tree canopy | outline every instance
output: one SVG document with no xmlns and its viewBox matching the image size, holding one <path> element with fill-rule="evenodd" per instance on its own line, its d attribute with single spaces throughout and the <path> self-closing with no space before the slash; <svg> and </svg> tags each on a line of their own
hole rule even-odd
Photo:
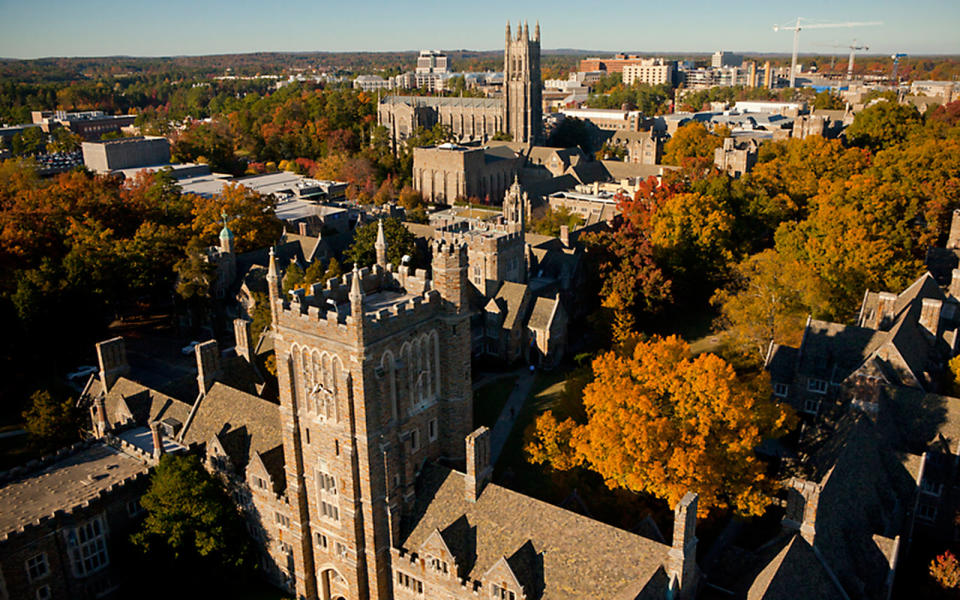
<svg viewBox="0 0 960 600">
<path fill-rule="evenodd" d="M 537 419 L 533 439 L 525 446 L 531 460 L 563 470 L 582 466 L 600 474 L 609 486 L 651 494 L 675 505 L 688 490 L 699 494 L 702 515 L 713 508 L 729 508 L 746 515 L 760 515 L 771 500 L 772 483 L 764 475 L 764 464 L 753 453 L 762 440 L 785 433 L 793 418 L 790 410 L 769 400 L 769 387 L 741 381 L 729 364 L 714 354 L 704 354 L 691 358 L 689 345 L 674 336 L 637 343 L 632 349 L 605 353 L 593 361 L 594 378 L 582 392 L 587 421 L 580 423 L 568 418 L 560 423 L 549 410 Z"/>
<path fill-rule="evenodd" d="M 249 563 L 249 543 L 241 518 L 220 482 L 204 470 L 196 454 L 167 455 L 162 457 L 151 477 L 149 488 L 139 501 L 147 513 L 140 530 L 132 536 L 134 544 L 146 551 L 158 551 L 171 554 L 174 559 L 206 558 L 218 566 L 237 568 Z"/>
<path fill-rule="evenodd" d="M 401 265 L 403 256 L 410 256 L 415 265 L 417 261 L 417 255 L 414 235 L 396 218 L 390 217 L 382 220 L 385 238 L 387 245 L 387 261 L 395 265 Z M 379 226 L 377 220 L 355 228 L 353 242 L 343 255 L 347 263 L 354 263 L 359 267 L 372 266 L 376 261 L 375 243 Z"/>
</svg>

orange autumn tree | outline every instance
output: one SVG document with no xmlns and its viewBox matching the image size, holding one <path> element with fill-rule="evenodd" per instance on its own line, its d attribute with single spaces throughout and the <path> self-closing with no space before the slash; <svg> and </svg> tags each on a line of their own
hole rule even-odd
<svg viewBox="0 0 960 600">
<path fill-rule="evenodd" d="M 583 399 L 587 422 L 560 421 L 549 411 L 536 419 L 534 435 L 525 448 L 532 463 L 548 463 L 559 471 L 582 466 L 599 473 L 610 488 L 620 487 L 654 495 L 673 505 L 688 491 L 699 493 L 701 514 L 712 508 L 731 508 L 743 515 L 760 515 L 769 502 L 772 483 L 764 476 L 764 464 L 755 457 L 754 450 L 763 439 L 783 435 L 792 423 L 792 411 L 769 400 L 769 391 L 739 380 L 732 367 L 717 355 L 703 354 L 691 359 L 689 344 L 674 336 L 637 343 L 631 353 L 608 352 L 593 362 L 594 379 L 584 388 Z"/>
</svg>

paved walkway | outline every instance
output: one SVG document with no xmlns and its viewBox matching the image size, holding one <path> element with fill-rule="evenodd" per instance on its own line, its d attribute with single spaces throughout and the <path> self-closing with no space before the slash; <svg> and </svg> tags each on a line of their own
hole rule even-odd
<svg viewBox="0 0 960 600">
<path fill-rule="evenodd" d="M 0 433 L 0 439 L 15 437 L 23 435 L 26 435 L 26 431 L 22 429 L 13 430 L 7 431 Z"/>
<path fill-rule="evenodd" d="M 495 464 L 510 434 L 516 420 L 531 390 L 536 374 L 525 369 L 523 373 L 518 378 L 512 391 L 492 429 L 491 438 L 491 464 Z"/>
</svg>

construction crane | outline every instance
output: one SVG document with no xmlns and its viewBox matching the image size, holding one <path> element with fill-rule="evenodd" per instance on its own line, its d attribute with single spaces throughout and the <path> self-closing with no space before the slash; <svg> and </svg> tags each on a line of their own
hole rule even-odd
<svg viewBox="0 0 960 600">
<path fill-rule="evenodd" d="M 785 26 L 774 25 L 774 31 L 786 30 L 794 32 L 792 59 L 790 71 L 790 88 L 795 87 L 796 68 L 799 45 L 799 34 L 802 29 L 844 28 L 867 26 L 883 25 L 882 22 L 857 22 L 835 23 L 818 23 L 804 24 L 801 22 L 810 20 L 798 16 L 795 25 Z"/>
<path fill-rule="evenodd" d="M 847 73 L 847 79 L 852 80 L 854 66 L 855 54 L 856 51 L 864 51 L 869 50 L 869 46 L 859 46 L 856 39 L 854 39 L 851 45 L 843 45 L 839 44 L 827 45 L 828 47 L 837 48 L 845 48 L 850 50 Z"/>
<path fill-rule="evenodd" d="M 894 85 L 898 85 L 898 73 L 899 59 L 908 55 L 904 53 L 896 53 L 890 56 L 893 62 L 892 78 Z"/>
</svg>

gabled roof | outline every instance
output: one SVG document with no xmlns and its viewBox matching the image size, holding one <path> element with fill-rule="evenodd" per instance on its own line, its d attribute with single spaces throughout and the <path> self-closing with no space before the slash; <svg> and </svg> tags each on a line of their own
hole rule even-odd
<svg viewBox="0 0 960 600">
<path fill-rule="evenodd" d="M 528 293 L 528 285 L 506 281 L 503 282 L 496 295 L 491 299 L 498 307 L 504 315 L 503 328 L 508 330 L 512 330 L 523 315 L 524 301 Z"/>
<path fill-rule="evenodd" d="M 847 592 L 853 596 L 880 597 L 889 571 L 889 560 L 885 552 L 886 544 L 877 544 L 875 536 L 891 539 L 904 532 L 905 512 L 915 494 L 916 482 L 892 448 L 882 439 L 873 423 L 862 414 L 848 413 L 839 422 L 836 428 L 827 434 L 807 465 L 812 471 L 807 479 L 819 484 L 821 489 L 816 510 L 816 532 L 814 544 L 826 564 L 839 580 Z"/>
<path fill-rule="evenodd" d="M 527 597 L 538 600 L 563 600 L 641 598 L 663 598 L 668 584 L 663 564 L 670 550 L 669 546 L 590 519 L 493 484 L 486 485 L 476 502 L 466 501 L 465 492 L 465 474 L 428 462 L 418 479 L 415 508 L 403 527 L 401 547 L 415 552 L 435 530 L 446 531 L 448 527 L 459 525 L 459 536 L 462 541 L 458 563 L 465 566 L 462 576 L 479 581 L 504 556 L 525 590 L 534 591 Z"/>
<path fill-rule="evenodd" d="M 282 432 L 278 405 L 217 382 L 210 389 L 197 406 L 192 419 L 187 425 L 182 437 L 183 443 L 189 445 L 205 445 L 216 436 L 241 475 L 255 453 L 259 453 L 262 460 L 276 483 L 285 481 L 282 471 Z M 273 451 L 280 448 L 279 466 Z"/>
<path fill-rule="evenodd" d="M 134 422 L 139 425 L 147 425 L 152 422 L 172 417 L 182 424 L 186 422 L 193 406 L 124 377 L 120 377 L 105 396 L 105 406 L 108 420 L 113 425 L 122 423 L 127 412 Z M 103 390 L 99 379 L 95 379 L 89 391 L 90 397 L 95 397 Z"/>
<path fill-rule="evenodd" d="M 540 296 L 535 299 L 528 322 L 528 328 L 544 331 L 549 330 L 559 310 L 561 310 L 559 300 L 555 298 L 549 298 Z"/>
<path fill-rule="evenodd" d="M 753 582 L 747 594 L 747 600 L 791 600 L 801 598 L 824 600 L 846 600 L 846 594 L 837 586 L 826 567 L 816 555 L 812 547 L 798 534 L 793 534 L 777 554 L 766 565 Z"/>
</svg>

